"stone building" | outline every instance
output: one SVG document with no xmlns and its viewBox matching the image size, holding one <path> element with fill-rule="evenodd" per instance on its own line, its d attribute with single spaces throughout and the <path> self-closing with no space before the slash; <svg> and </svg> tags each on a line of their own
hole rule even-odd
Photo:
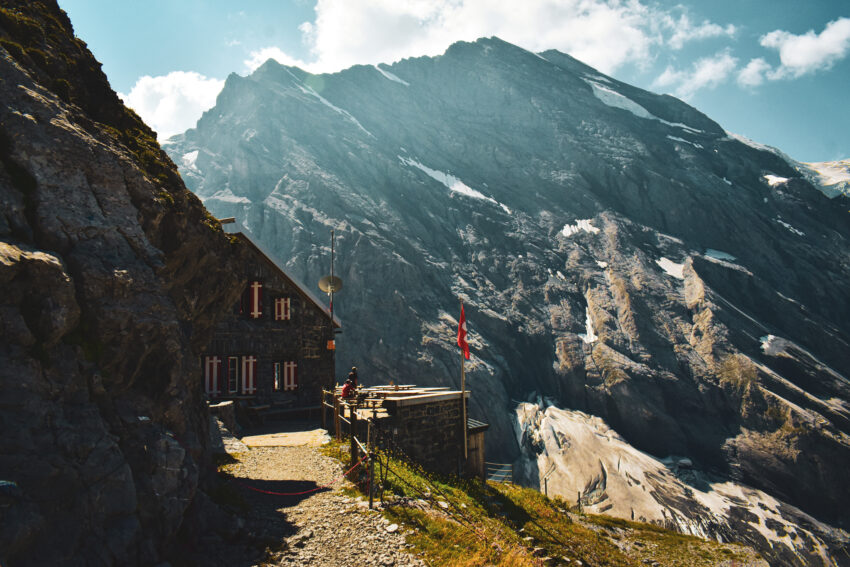
<svg viewBox="0 0 850 567">
<path fill-rule="evenodd" d="M 485 463 L 484 440 L 488 424 L 470 418 L 466 419 L 466 433 L 463 427 L 463 407 L 461 403 L 461 392 L 442 387 L 418 387 L 410 385 L 397 386 L 380 386 L 359 389 L 356 397 L 349 400 L 341 398 L 339 387 L 335 391 L 335 411 L 350 421 L 352 413 L 356 413 L 356 434 L 363 439 L 372 438 L 377 444 L 399 449 L 408 457 L 430 471 L 442 474 L 458 474 L 469 477 L 485 478 Z M 377 430 L 373 438 L 370 434 L 365 420 L 369 420 Z M 471 392 L 467 390 L 463 395 L 467 407 Z M 467 448 L 464 452 L 464 434 L 466 438 Z M 334 426 L 339 427 L 339 420 L 335 419 Z"/>
<path fill-rule="evenodd" d="M 245 289 L 240 301 L 218 322 L 212 339 L 201 358 L 205 391 L 211 400 L 235 399 L 246 407 L 267 410 L 306 410 L 320 407 L 321 389 L 334 383 L 334 330 L 341 328 L 338 319 L 333 318 L 321 301 L 287 273 L 278 261 L 250 236 L 248 232 L 232 219 L 223 219 L 222 224 L 227 232 L 240 240 L 248 251 L 244 267 Z"/>
</svg>

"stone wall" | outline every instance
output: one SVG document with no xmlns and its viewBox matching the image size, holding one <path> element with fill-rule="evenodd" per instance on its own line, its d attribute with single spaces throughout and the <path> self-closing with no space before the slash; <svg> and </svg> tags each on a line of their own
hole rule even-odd
<svg viewBox="0 0 850 567">
<path fill-rule="evenodd" d="M 333 384 L 335 380 L 334 351 L 327 348 L 327 344 L 334 336 L 330 316 L 310 298 L 306 296 L 300 285 L 289 278 L 271 258 L 243 233 L 237 233 L 238 241 L 244 250 L 244 261 L 238 274 L 248 287 L 252 281 L 262 282 L 261 305 L 262 315 L 258 318 L 249 318 L 247 306 L 243 305 L 240 311 L 240 301 L 222 307 L 226 314 L 217 321 L 213 337 L 205 349 L 204 356 L 217 356 L 221 359 L 220 394 L 211 396 L 213 400 L 230 399 L 245 399 L 246 405 L 270 404 L 293 408 L 314 407 L 319 405 L 322 388 Z M 247 395 L 242 390 L 241 379 L 234 392 L 228 386 L 228 358 L 235 358 L 238 366 L 243 357 L 248 355 L 256 357 L 255 393 Z M 274 389 L 274 364 L 294 361 L 297 365 L 298 386 L 295 390 Z M 290 302 L 290 318 L 286 320 L 274 320 L 274 302 L 275 298 L 288 298 Z M 203 355 L 199 363 L 204 364 Z"/>
<path fill-rule="evenodd" d="M 457 474 L 463 449 L 461 405 L 459 399 L 455 398 L 412 404 L 404 402 L 400 403 L 388 401 L 384 404 L 390 414 L 386 422 L 396 444 L 409 456 L 428 470 L 443 474 Z"/>
</svg>

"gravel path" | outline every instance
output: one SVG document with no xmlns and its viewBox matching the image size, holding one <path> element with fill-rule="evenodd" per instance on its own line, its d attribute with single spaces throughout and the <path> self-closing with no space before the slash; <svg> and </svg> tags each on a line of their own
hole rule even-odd
<svg viewBox="0 0 850 567">
<path fill-rule="evenodd" d="M 321 454 L 317 448 L 306 446 L 283 447 L 254 447 L 239 456 L 240 462 L 230 467 L 230 472 L 241 481 L 243 494 L 251 506 L 247 519 L 254 529 L 267 534 L 270 540 L 285 538 L 285 545 L 280 552 L 268 552 L 264 565 L 335 567 L 373 566 L 426 567 L 425 563 L 411 554 L 399 527 L 382 518 L 379 512 L 368 510 L 368 502 L 348 497 L 339 490 L 349 482 L 336 482 L 331 488 L 301 496 L 275 496 L 248 490 L 246 486 L 268 491 L 288 493 L 305 491 L 339 481 L 344 469 L 337 461 Z"/>
</svg>

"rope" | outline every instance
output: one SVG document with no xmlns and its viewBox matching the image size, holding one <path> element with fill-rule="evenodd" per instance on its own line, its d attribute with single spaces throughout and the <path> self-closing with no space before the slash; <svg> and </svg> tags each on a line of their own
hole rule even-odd
<svg viewBox="0 0 850 567">
<path fill-rule="evenodd" d="M 299 496 L 316 492 L 326 489 L 341 481 L 356 468 L 362 464 L 368 457 L 368 455 L 363 457 L 348 470 L 339 477 L 328 484 L 311 489 L 306 491 L 289 493 L 285 493 L 263 490 L 249 485 L 240 481 L 235 477 L 225 478 L 228 480 L 232 480 L 237 484 L 249 490 L 264 494 L 279 496 Z M 223 476 L 226 476 L 222 473 L 219 473 Z"/>
</svg>

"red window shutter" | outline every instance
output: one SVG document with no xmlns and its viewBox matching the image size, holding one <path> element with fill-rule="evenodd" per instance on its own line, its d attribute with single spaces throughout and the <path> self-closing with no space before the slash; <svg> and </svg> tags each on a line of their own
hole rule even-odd
<svg viewBox="0 0 850 567">
<path fill-rule="evenodd" d="M 275 311 L 274 320 L 290 320 L 290 298 L 275 298 Z"/>
</svg>

